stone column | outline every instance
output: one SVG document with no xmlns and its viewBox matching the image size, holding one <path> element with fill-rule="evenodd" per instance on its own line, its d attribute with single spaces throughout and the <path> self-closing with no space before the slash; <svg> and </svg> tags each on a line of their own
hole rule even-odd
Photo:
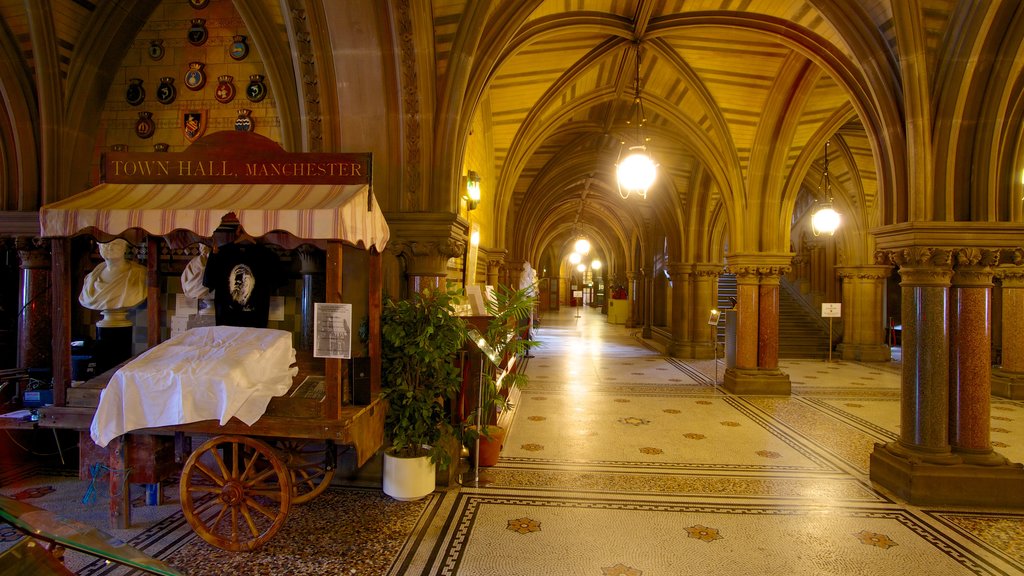
<svg viewBox="0 0 1024 576">
<path fill-rule="evenodd" d="M 642 296 L 638 304 L 642 312 L 642 325 L 641 334 L 642 338 L 648 339 L 652 338 L 653 309 L 654 289 L 654 281 L 651 274 L 652 267 L 646 270 L 641 270 L 642 277 L 640 281 L 643 288 L 642 292 Z"/>
<path fill-rule="evenodd" d="M 672 301 L 670 322 L 672 339 L 667 348 L 667 352 L 670 356 L 687 358 L 690 341 L 690 319 L 691 313 L 687 306 L 692 300 L 692 292 L 691 275 L 692 265 L 676 262 L 667 264 L 667 268 L 672 284 L 671 296 Z"/>
<path fill-rule="evenodd" d="M 723 267 L 719 264 L 702 264 L 694 264 L 694 273 L 690 276 L 693 280 L 692 330 L 691 337 L 693 347 L 690 358 L 712 358 L 716 357 L 715 347 L 717 338 L 717 326 L 712 326 L 707 323 L 712 309 L 717 309 L 717 281 Z"/>
<path fill-rule="evenodd" d="M 498 275 L 502 261 L 500 260 L 490 259 L 487 263 L 487 285 L 496 286 L 498 282 Z"/>
<path fill-rule="evenodd" d="M 426 287 L 445 287 L 447 278 L 449 258 L 464 256 L 467 242 L 468 224 L 456 214 L 440 212 L 398 212 L 386 214 L 392 237 L 387 249 L 404 263 L 407 293 L 403 297 L 419 292 Z"/>
<path fill-rule="evenodd" d="M 953 249 L 914 246 L 893 251 L 890 259 L 899 266 L 902 296 L 903 354 L 900 439 L 886 444 L 876 444 L 870 458 L 870 480 L 915 505 L 950 504 L 970 506 L 1024 507 L 1024 466 L 1011 463 L 984 448 L 987 434 L 977 430 L 983 420 L 987 427 L 988 414 L 979 404 L 979 396 L 989 394 L 984 388 L 984 378 L 976 373 L 986 371 L 972 354 L 981 354 L 980 363 L 987 362 L 987 326 L 988 289 L 983 285 L 991 273 L 985 272 L 983 251 L 972 249 L 957 252 L 957 275 L 954 280 Z M 951 399 L 950 386 L 955 381 L 956 388 Z M 962 445 L 951 446 L 950 437 Z"/>
<path fill-rule="evenodd" d="M 20 259 L 21 277 L 18 305 L 22 312 L 18 317 L 18 337 L 17 366 L 21 368 L 46 368 L 51 366 L 52 351 L 51 294 L 50 285 L 51 259 L 47 244 L 42 239 L 26 237 L 18 237 L 15 244 Z"/>
<path fill-rule="evenodd" d="M 998 251 L 973 248 L 965 248 L 957 251 L 952 281 L 950 327 L 950 417 L 949 440 L 951 447 L 966 463 L 991 464 L 1003 464 L 1005 459 L 993 453 L 990 441 L 991 351 L 991 331 L 989 322 L 993 273 L 992 267 L 998 263 Z"/>
<path fill-rule="evenodd" d="M 766 273 L 761 275 L 758 290 L 758 344 L 757 349 L 758 355 L 757 364 L 759 368 L 772 370 L 778 368 L 779 325 L 779 290 L 780 275 L 778 271 L 765 269 Z"/>
<path fill-rule="evenodd" d="M 1002 314 L 1001 321 L 1002 331 L 1001 338 L 1002 344 L 1001 365 L 992 369 L 992 391 L 994 395 L 1005 398 L 1024 400 L 1024 265 L 1011 263 L 999 265 L 995 272 L 1001 281 Z"/>
<path fill-rule="evenodd" d="M 884 304 L 886 279 L 891 273 L 891 264 L 877 264 L 873 265 L 835 267 L 842 281 L 843 342 L 838 346 L 838 352 L 844 360 L 880 362 L 889 361 L 891 357 L 891 351 L 886 341 L 884 314 Z"/>
<path fill-rule="evenodd" d="M 736 367 L 727 368 L 723 380 L 724 387 L 731 392 L 741 394 L 759 394 L 788 395 L 791 391 L 790 377 L 778 369 L 778 299 L 779 277 L 789 269 L 790 254 L 759 254 L 733 255 L 728 258 L 728 267 L 737 277 L 737 303 L 736 308 L 737 322 Z"/>
</svg>

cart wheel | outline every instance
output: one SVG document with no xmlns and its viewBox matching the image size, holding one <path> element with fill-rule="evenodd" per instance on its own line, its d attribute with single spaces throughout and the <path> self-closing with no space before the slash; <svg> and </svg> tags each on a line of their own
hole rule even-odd
<svg viewBox="0 0 1024 576">
<path fill-rule="evenodd" d="M 195 532 L 212 545 L 230 551 L 251 551 L 265 544 L 284 525 L 292 499 L 291 476 L 284 463 L 272 448 L 262 441 L 242 436 L 220 436 L 208 440 L 189 457 L 183 468 L 180 484 L 180 500 L 184 516 Z"/>
<path fill-rule="evenodd" d="M 335 473 L 336 452 L 332 441 L 322 442 L 298 439 L 283 439 L 275 441 L 275 447 L 291 473 L 292 504 L 304 504 L 320 494 L 328 487 Z"/>
</svg>

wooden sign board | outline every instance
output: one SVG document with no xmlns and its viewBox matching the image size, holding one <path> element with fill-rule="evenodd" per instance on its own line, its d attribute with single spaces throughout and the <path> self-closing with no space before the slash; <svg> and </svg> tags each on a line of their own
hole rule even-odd
<svg viewBox="0 0 1024 576">
<path fill-rule="evenodd" d="M 255 133 L 238 131 L 222 131 L 205 136 L 181 152 L 106 152 L 101 162 L 102 180 L 108 183 L 159 184 L 328 184 L 345 185 L 369 183 L 371 178 L 371 155 L 367 153 L 288 153 L 274 141 Z"/>
<path fill-rule="evenodd" d="M 822 318 L 834 318 L 841 317 L 841 303 L 822 303 Z"/>
</svg>

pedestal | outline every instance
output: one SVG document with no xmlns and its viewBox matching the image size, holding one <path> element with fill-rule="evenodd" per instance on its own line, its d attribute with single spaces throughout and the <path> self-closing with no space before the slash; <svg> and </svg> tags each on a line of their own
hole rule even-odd
<svg viewBox="0 0 1024 576">
<path fill-rule="evenodd" d="M 929 463 L 893 452 L 888 445 L 876 444 L 870 458 L 870 479 L 913 505 L 950 505 L 980 507 L 1024 508 L 1024 465 L 1006 462 L 996 465 L 976 465 L 960 463 L 942 464 Z"/>
<path fill-rule="evenodd" d="M 723 380 L 723 387 L 731 393 L 742 395 L 780 395 L 789 396 L 791 392 L 791 383 L 789 375 L 778 369 L 751 369 L 727 368 Z"/>
<path fill-rule="evenodd" d="M 126 360 L 132 356 L 133 348 L 133 328 L 130 324 L 126 327 L 102 327 L 97 323 L 97 355 L 101 365 L 97 368 L 97 372 L 102 372 Z"/>
</svg>

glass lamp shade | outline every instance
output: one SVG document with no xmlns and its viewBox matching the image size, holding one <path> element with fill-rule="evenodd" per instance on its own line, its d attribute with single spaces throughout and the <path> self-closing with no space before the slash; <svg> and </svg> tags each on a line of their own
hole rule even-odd
<svg viewBox="0 0 1024 576">
<path fill-rule="evenodd" d="M 631 153 L 618 164 L 616 175 L 620 188 L 628 193 L 636 193 L 645 196 L 648 190 L 654 182 L 657 174 L 657 166 L 647 153 L 645 146 L 634 146 L 629 149 Z"/>
<path fill-rule="evenodd" d="M 581 273 L 586 272 L 587 268 L 585 264 L 581 263 L 577 265 L 577 271 Z"/>
<path fill-rule="evenodd" d="M 587 254 L 590 250 L 591 246 L 589 241 L 585 238 L 579 238 L 575 243 L 574 247 L 574 251 L 582 255 Z"/>
<path fill-rule="evenodd" d="M 600 260 L 594 259 L 591 263 L 591 268 L 594 270 L 600 270 L 602 266 L 602 264 Z"/>
<path fill-rule="evenodd" d="M 813 214 L 811 223 L 813 232 L 815 236 L 823 235 L 834 235 L 840 224 L 841 219 L 839 213 L 835 211 L 830 203 L 825 203 Z"/>
<path fill-rule="evenodd" d="M 582 255 L 577 252 L 574 252 L 569 255 L 569 260 L 571 264 L 575 265 L 580 263 L 582 259 Z"/>
</svg>

